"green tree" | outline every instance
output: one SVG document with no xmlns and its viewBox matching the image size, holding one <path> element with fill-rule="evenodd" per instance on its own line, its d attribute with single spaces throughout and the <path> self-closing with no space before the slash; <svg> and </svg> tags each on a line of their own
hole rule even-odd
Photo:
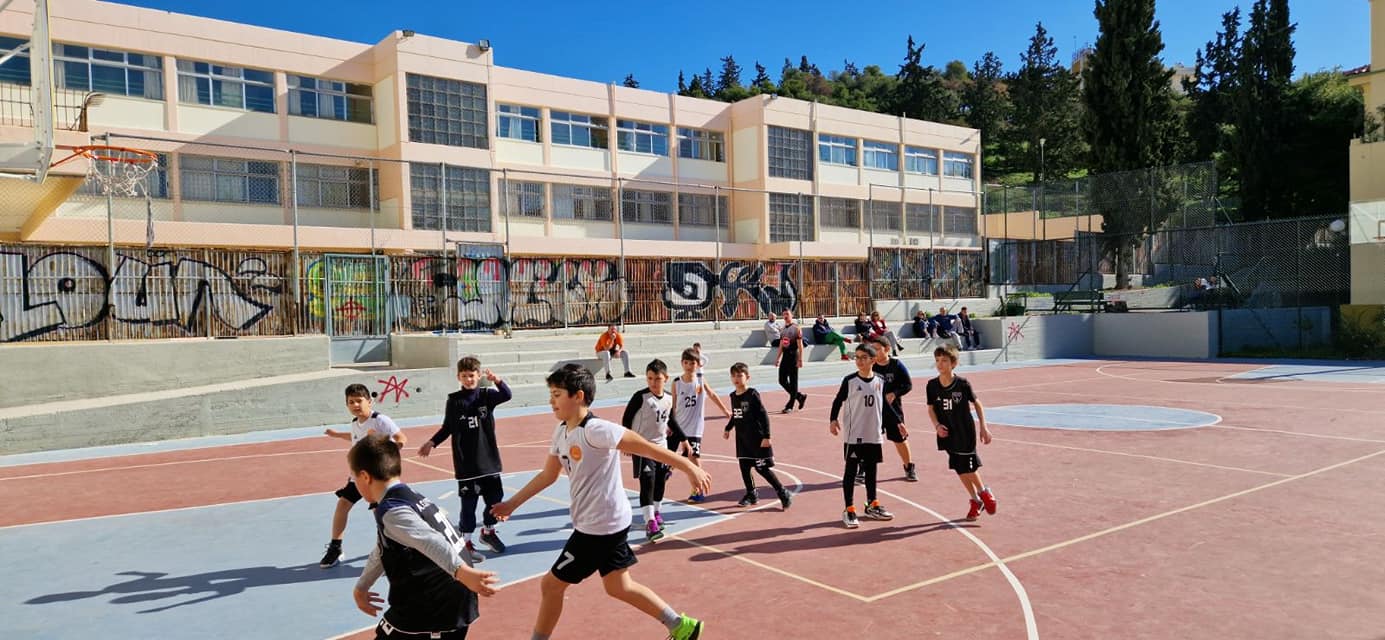
<svg viewBox="0 0 1385 640">
<path fill-rule="evenodd" d="M 1205 47 L 1197 51 L 1193 78 L 1184 81 L 1184 88 L 1193 106 L 1186 125 L 1192 139 L 1195 160 L 1209 160 L 1227 149 L 1228 127 L 1235 125 L 1234 101 L 1239 79 L 1238 67 L 1241 54 L 1240 9 L 1235 8 L 1222 15 L 1222 28 Z"/>
<path fill-rule="evenodd" d="M 639 83 L 632 74 L 627 74 L 623 82 L 623 86 L 629 88 L 639 88 Z"/>
<path fill-rule="evenodd" d="M 1084 149 L 1080 123 L 1081 104 L 1077 77 L 1058 61 L 1057 48 L 1042 23 L 1038 23 L 1025 52 L 1021 54 L 1021 66 L 1007 82 L 1013 106 L 1008 155 L 1013 157 L 1014 167 L 1027 169 L 1038 183 L 1051 175 L 1064 176 L 1079 165 Z"/>
<path fill-rule="evenodd" d="M 941 75 L 935 67 L 922 65 L 922 53 L 926 45 L 917 45 L 910 35 L 907 41 L 905 59 L 896 76 L 895 96 L 889 107 L 892 112 L 916 119 L 944 122 L 956 121 L 961 99 L 945 86 Z"/>
<path fill-rule="evenodd" d="M 1287 110 L 1292 116 L 1287 157 L 1296 159 L 1290 179 L 1291 191 L 1285 211 L 1293 215 L 1321 215 L 1342 212 L 1348 208 L 1350 185 L 1349 147 L 1352 139 L 1364 134 L 1364 101 L 1361 93 L 1349 85 L 1344 75 L 1339 69 L 1306 74 L 1293 83 L 1287 97 Z"/>
<path fill-rule="evenodd" d="M 1006 134 L 1005 127 L 1012 109 L 1004 80 L 1003 65 L 998 56 L 988 51 L 972 66 L 971 80 L 962 95 L 962 110 L 967 126 L 980 130 L 984 147 L 982 159 L 989 171 L 998 168 L 994 161 L 1001 148 L 1001 142 Z"/>
<path fill-rule="evenodd" d="M 708 98 L 709 94 L 704 88 L 702 76 L 695 75 L 689 85 L 685 95 L 697 98 Z"/>
<path fill-rule="evenodd" d="M 678 95 L 688 95 L 689 88 L 686 81 L 684 72 L 680 70 L 677 83 L 677 91 Z"/>
<path fill-rule="evenodd" d="M 728 90 L 741 88 L 741 75 L 742 71 L 741 67 L 737 64 L 732 55 L 721 58 L 722 67 L 718 79 L 717 92 L 719 96 L 725 94 Z"/>
<path fill-rule="evenodd" d="M 777 89 L 774 83 L 767 74 L 766 68 L 756 60 L 755 64 L 756 74 L 752 82 L 752 90 L 761 94 L 775 94 Z"/>
<path fill-rule="evenodd" d="M 1290 156 L 1286 139 L 1290 137 L 1290 116 L 1287 103 L 1292 83 L 1294 48 L 1291 37 L 1296 27 L 1289 22 L 1288 0 L 1257 0 L 1253 6 L 1242 46 L 1235 103 L 1237 118 L 1233 146 L 1238 169 L 1242 216 L 1253 219 L 1293 214 L 1288 208 L 1292 168 L 1300 163 Z"/>
</svg>

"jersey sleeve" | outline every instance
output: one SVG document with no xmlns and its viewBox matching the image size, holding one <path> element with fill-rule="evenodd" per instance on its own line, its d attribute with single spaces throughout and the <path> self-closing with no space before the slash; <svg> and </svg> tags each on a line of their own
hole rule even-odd
<svg viewBox="0 0 1385 640">
<path fill-rule="evenodd" d="M 897 398 L 906 395 L 912 391 L 913 385 L 910 373 L 907 368 L 901 360 L 895 359 L 897 369 L 895 377 L 895 388 L 893 391 Z"/>
<path fill-rule="evenodd" d="M 457 418 L 457 409 L 451 396 L 450 395 L 445 405 L 444 418 L 438 430 L 430 439 L 434 446 L 439 446 L 448 438 L 451 432 L 451 426 Z"/>
<path fill-rule="evenodd" d="M 968 380 L 962 379 L 964 397 L 966 402 L 976 402 L 977 400 L 976 396 L 972 387 Z"/>
<path fill-rule="evenodd" d="M 635 422 L 643 403 L 644 391 L 637 391 L 631 398 L 626 407 L 622 416 L 621 425 L 627 429 L 635 429 Z"/>
<path fill-rule="evenodd" d="M 551 442 L 549 449 L 549 455 L 554 456 L 560 456 L 562 453 L 559 448 L 559 437 L 562 431 L 566 428 L 564 424 L 560 422 L 556 427 L 552 435 Z"/>
<path fill-rule="evenodd" d="M 603 420 L 589 420 L 585 428 L 586 440 L 593 446 L 608 449 L 616 449 L 626 430 L 619 425 Z"/>
<path fill-rule="evenodd" d="M 768 412 L 764 406 L 757 391 L 751 389 L 749 392 L 747 412 L 760 432 L 762 438 L 770 438 L 770 428 Z"/>
<path fill-rule="evenodd" d="M 830 420 L 837 421 L 843 404 L 848 397 L 850 376 L 843 380 L 833 401 L 831 409 Z"/>
<path fill-rule="evenodd" d="M 486 404 L 493 409 L 495 407 L 511 400 L 513 396 L 512 392 L 507 383 L 502 380 L 497 384 L 495 388 L 487 390 L 486 399 Z"/>
<path fill-rule="evenodd" d="M 386 512 L 382 518 L 385 535 L 394 540 L 421 553 L 450 575 L 454 574 L 465 563 L 448 538 L 426 523 L 416 512 L 408 508 L 394 508 Z"/>
<path fill-rule="evenodd" d="M 938 385 L 935 384 L 935 380 L 930 380 L 926 385 L 926 402 L 929 406 L 935 404 L 938 394 Z"/>
<path fill-rule="evenodd" d="M 390 418 L 380 413 L 377 417 L 377 422 L 379 426 L 379 431 L 381 435 L 392 436 L 400 432 L 399 426 Z"/>
</svg>

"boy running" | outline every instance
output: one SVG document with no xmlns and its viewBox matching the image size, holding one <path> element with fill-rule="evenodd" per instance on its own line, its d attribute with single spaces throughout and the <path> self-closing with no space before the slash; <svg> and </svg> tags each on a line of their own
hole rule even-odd
<svg viewBox="0 0 1385 640">
<path fill-rule="evenodd" d="M 687 349 L 681 354 L 682 377 L 673 380 L 674 414 L 677 424 L 682 430 L 684 437 L 673 445 L 679 445 L 694 464 L 700 466 L 702 440 L 705 429 L 705 411 L 706 399 L 710 397 L 724 415 L 729 416 L 730 412 L 724 403 L 703 380 L 699 355 L 694 349 Z M 689 502 L 700 503 L 706 499 L 702 494 L 695 493 L 689 497 Z"/>
<path fill-rule="evenodd" d="M 736 431 L 736 453 L 746 493 L 737 505 L 744 507 L 756 504 L 758 500 L 751 475 L 752 468 L 759 473 L 771 486 L 780 500 L 783 509 L 788 509 L 791 503 L 790 495 L 772 470 L 774 464 L 771 444 L 768 414 L 756 389 L 747 387 L 750 377 L 749 369 L 746 364 L 737 362 L 729 370 L 735 389 L 731 396 L 731 406 L 730 419 L 724 431 L 724 439 L 729 439 L 732 431 Z"/>
<path fill-rule="evenodd" d="M 666 448 L 667 438 L 674 433 L 682 433 L 673 414 L 674 396 L 665 392 L 668 377 L 666 364 L 661 360 L 655 359 L 646 366 L 647 388 L 636 392 L 628 403 L 622 418 L 622 425 L 656 446 Z M 639 499 L 645 525 L 647 538 L 651 542 L 656 542 L 664 536 L 661 512 L 669 466 L 649 457 L 633 456 L 633 472 L 640 485 Z"/>
<path fill-rule="evenodd" d="M 350 441 L 354 444 L 373 432 L 394 440 L 401 447 L 405 442 L 405 436 L 389 417 L 373 411 L 370 390 L 362 384 L 352 384 L 345 388 L 346 405 L 353 418 L 350 424 L 350 431 L 338 431 L 328 428 L 324 432 L 326 436 Z M 348 478 L 344 486 L 334 493 L 338 498 L 332 522 L 331 538 L 319 566 L 325 569 L 337 565 L 342 554 L 342 539 L 347 523 L 350 510 L 362 497 L 352 479 Z"/>
<path fill-rule="evenodd" d="M 842 521 L 847 528 L 856 528 L 860 523 L 854 504 L 855 478 L 859 469 L 864 468 L 865 487 L 868 504 L 864 512 L 866 518 L 878 520 L 891 520 L 894 516 L 882 507 L 876 498 L 877 465 L 882 459 L 881 437 L 883 429 L 882 412 L 884 405 L 882 396 L 883 380 L 874 374 L 872 367 L 876 358 L 878 347 L 870 342 L 858 346 L 854 354 L 857 371 L 844 379 L 832 404 L 830 434 L 842 436 L 845 466 L 842 482 L 845 504 Z"/>
<path fill-rule="evenodd" d="M 971 496 L 967 520 L 975 520 L 983 508 L 989 514 L 996 514 L 997 503 L 989 488 L 984 486 L 977 471 L 981 466 L 977 450 L 978 434 L 981 443 L 989 444 L 992 438 L 985 421 L 983 408 L 967 379 L 953 375 L 959 356 L 955 346 L 948 345 L 934 349 L 935 363 L 939 376 L 927 382 L 926 393 L 930 417 L 936 430 L 938 450 L 948 451 L 949 468 L 956 472 Z M 968 403 L 975 408 L 979 429 L 973 420 Z"/>
</svg>

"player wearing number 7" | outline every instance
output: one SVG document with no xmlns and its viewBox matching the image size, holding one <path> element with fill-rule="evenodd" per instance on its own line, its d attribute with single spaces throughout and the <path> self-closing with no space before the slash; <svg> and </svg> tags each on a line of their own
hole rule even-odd
<svg viewBox="0 0 1385 640">
<path fill-rule="evenodd" d="M 556 426 L 550 451 L 542 471 L 507 501 L 493 505 L 492 512 L 503 521 L 527 501 L 555 482 L 563 471 L 569 476 L 571 513 L 574 530 L 557 561 L 541 581 L 541 600 L 531 640 L 549 640 L 560 618 L 566 589 L 599 571 L 606 593 L 662 622 L 673 640 L 694 640 L 702 636 L 703 622 L 678 613 L 655 593 L 629 576 L 629 568 L 638 562 L 627 540 L 632 518 L 630 503 L 620 479 L 620 456 L 622 452 L 668 464 L 689 477 L 694 491 L 709 492 L 711 483 L 709 475 L 688 460 L 622 426 L 593 416 L 589 409 L 594 398 L 595 384 L 593 374 L 583 366 L 570 363 L 547 377 L 553 415 L 562 422 Z"/>
</svg>

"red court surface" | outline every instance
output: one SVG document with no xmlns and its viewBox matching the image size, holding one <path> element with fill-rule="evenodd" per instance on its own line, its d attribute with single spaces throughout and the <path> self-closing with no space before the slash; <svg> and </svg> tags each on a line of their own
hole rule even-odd
<svg viewBox="0 0 1385 640">
<path fill-rule="evenodd" d="M 804 412 L 772 416 L 778 473 L 798 493 L 791 509 L 783 513 L 760 481 L 761 508 L 748 512 L 734 505 L 742 493 L 732 443 L 716 437 L 723 420 L 709 418 L 706 465 L 714 475 L 714 496 L 702 506 L 734 517 L 641 548 L 633 574 L 680 610 L 708 621 L 707 638 L 1025 639 L 1144 638 L 1385 638 L 1385 418 L 1385 384 L 1226 378 L 1258 367 L 1241 363 L 1094 362 L 961 373 L 969 378 L 986 407 L 1054 404 L 1144 405 L 1209 412 L 1221 418 L 1215 425 L 1162 431 L 1084 431 L 992 425 L 996 441 L 981 450 L 982 476 L 999 497 L 999 513 L 965 523 L 967 495 L 930 437 L 920 371 L 905 407 L 921 481 L 905 483 L 896 454 L 887 444 L 880 500 L 897 516 L 890 522 L 865 521 L 857 531 L 841 527 L 840 441 L 827 433 L 832 388 L 813 387 Z M 0 511 L 0 526 L 317 493 L 342 482 L 344 449 L 331 439 L 315 438 L 0 469 L 0 486 L 12 504 L 67 496 L 42 508 Z M 556 638 L 662 638 L 658 624 L 604 595 L 598 580 L 570 589 Z M 537 579 L 509 585 L 483 605 L 471 638 L 527 638 L 539 601 Z M 541 467 L 553 421 L 546 415 L 500 421 L 507 471 Z M 404 479 L 418 481 L 452 478 L 446 451 L 420 461 L 409 446 Z M 684 479 L 674 478 L 669 497 L 686 496 Z M 423 427 L 408 430 L 415 445 L 433 431 Z M 779 407 L 784 394 L 768 392 L 766 405 Z M 769 370 L 757 368 L 755 384 L 768 383 Z M 616 420 L 619 407 L 596 412 Z"/>
</svg>

